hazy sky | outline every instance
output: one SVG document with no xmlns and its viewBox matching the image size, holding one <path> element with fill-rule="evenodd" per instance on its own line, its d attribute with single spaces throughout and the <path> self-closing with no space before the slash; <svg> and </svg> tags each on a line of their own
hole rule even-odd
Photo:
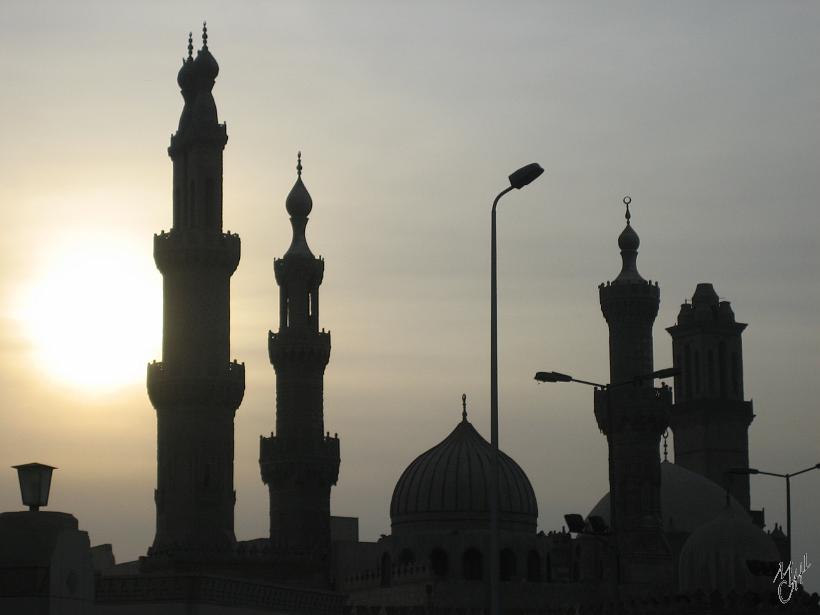
<svg viewBox="0 0 820 615">
<path fill-rule="evenodd" d="M 534 160 L 547 170 L 534 185 L 505 197 L 499 212 L 501 444 L 527 471 L 538 497 L 541 529 L 560 529 L 563 512 L 587 512 L 607 489 L 605 441 L 593 420 L 591 391 L 576 385 L 535 385 L 533 372 L 554 369 L 596 381 L 607 378 L 607 330 L 598 305 L 597 284 L 616 276 L 620 263 L 616 240 L 624 224 L 621 198 L 631 194 L 634 226 L 641 238 L 639 271 L 660 283 L 662 302 L 655 329 L 655 367 L 671 366 L 669 327 L 698 282 L 709 281 L 749 327 L 744 334 L 745 388 L 757 415 L 750 429 L 750 464 L 774 472 L 793 472 L 820 461 L 817 379 L 820 366 L 820 246 L 820 5 L 810 2 L 416 3 L 4 2 L 0 11 L 3 141 L 0 158 L 2 320 L 0 324 L 0 468 L 35 460 L 57 466 L 50 507 L 74 513 L 95 544 L 113 541 L 118 562 L 142 555 L 153 539 L 156 418 L 145 391 L 145 363 L 160 358 L 161 277 L 152 260 L 152 235 L 171 224 L 171 164 L 165 152 L 183 103 L 175 80 L 189 31 L 208 19 L 210 48 L 222 67 L 213 93 L 230 138 L 225 153 L 225 228 L 242 236 L 242 260 L 232 282 L 232 353 L 247 369 L 246 399 L 236 414 L 236 534 L 242 540 L 267 534 L 267 491 L 258 474 L 258 437 L 274 428 L 275 378 L 267 356 L 267 330 L 279 326 L 272 260 L 286 251 L 291 233 L 283 202 L 293 182 L 296 150 L 303 150 L 304 180 L 314 199 L 307 240 L 326 260 L 320 325 L 332 331 L 333 350 L 325 378 L 325 423 L 341 437 L 342 466 L 332 497 L 333 514 L 359 516 L 365 540 L 389 532 L 389 501 L 395 481 L 413 458 L 445 437 L 460 418 L 460 395 L 467 392 L 470 419 L 488 435 L 489 369 L 489 206 L 511 171 Z M 794 552 L 820 559 L 820 471 L 793 480 Z M 785 522 L 785 488 L 778 479 L 752 476 L 752 504 L 765 509 L 768 527 Z M 20 509 L 15 473 L 0 470 L 0 510 Z M 820 586 L 820 572 L 805 576 L 808 588 Z"/>
</svg>

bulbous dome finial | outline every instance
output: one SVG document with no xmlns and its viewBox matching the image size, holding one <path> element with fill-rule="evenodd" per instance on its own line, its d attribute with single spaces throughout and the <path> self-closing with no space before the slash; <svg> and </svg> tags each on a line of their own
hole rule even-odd
<svg viewBox="0 0 820 615">
<path fill-rule="evenodd" d="M 182 65 L 177 76 L 177 81 L 183 93 L 183 97 L 187 97 L 190 93 L 194 85 L 193 66 L 193 59 L 192 54 L 193 50 L 192 37 L 192 33 L 189 32 L 187 49 L 188 53 L 187 58 L 183 58 Z"/>
<path fill-rule="evenodd" d="M 637 250 L 640 244 L 639 238 L 637 234 L 631 226 L 631 214 L 628 206 L 631 204 L 631 197 L 627 196 L 622 200 L 626 207 L 625 217 L 627 226 L 618 238 L 618 245 L 621 250 Z"/>
<path fill-rule="evenodd" d="M 202 40 L 203 44 L 202 48 L 197 52 L 197 56 L 194 62 L 198 80 L 201 86 L 209 89 L 213 86 L 213 82 L 218 75 L 219 67 L 217 62 L 209 50 L 208 45 L 208 35 L 206 22 L 203 22 Z"/>
<path fill-rule="evenodd" d="M 626 226 L 618 238 L 618 245 L 621 251 L 622 261 L 622 269 L 615 281 L 626 281 L 631 282 L 640 281 L 644 281 L 638 272 L 636 264 L 637 253 L 640 243 L 639 236 L 631 226 L 631 215 L 629 207 L 632 201 L 631 197 L 627 196 L 622 200 L 626 208 L 625 214 Z"/>
<path fill-rule="evenodd" d="M 309 215 L 312 209 L 312 199 L 303 182 L 301 176 L 302 171 L 301 152 L 299 152 L 297 158 L 297 179 L 286 199 L 286 208 L 291 217 L 291 223 L 293 231 L 292 243 L 284 257 L 303 257 L 314 258 L 306 240 L 305 231 Z"/>
<path fill-rule="evenodd" d="M 286 208 L 289 214 L 293 217 L 307 217 L 310 213 L 312 209 L 312 199 L 301 178 L 302 171 L 301 152 L 298 152 L 297 161 L 297 179 L 286 200 Z"/>
</svg>

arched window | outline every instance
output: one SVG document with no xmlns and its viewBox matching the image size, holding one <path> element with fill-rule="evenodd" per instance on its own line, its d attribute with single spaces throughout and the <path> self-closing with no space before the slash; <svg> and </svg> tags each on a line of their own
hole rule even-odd
<svg viewBox="0 0 820 615">
<path fill-rule="evenodd" d="M 446 552 L 440 548 L 434 548 L 430 555 L 431 567 L 434 575 L 438 577 L 446 577 L 448 573 L 448 557 Z"/>
<path fill-rule="evenodd" d="M 465 580 L 481 580 L 483 577 L 483 557 L 480 551 L 475 548 L 468 548 L 463 555 L 463 575 Z"/>
<path fill-rule="evenodd" d="M 406 566 L 415 563 L 415 556 L 412 550 L 405 548 L 400 552 L 399 557 L 399 565 Z"/>
<path fill-rule="evenodd" d="M 503 581 L 511 581 L 516 575 L 516 558 L 514 553 L 510 548 L 505 548 L 500 552 L 499 559 L 499 567 L 500 579 Z"/>
<path fill-rule="evenodd" d="M 541 582 L 541 560 L 537 550 L 530 550 L 527 559 L 527 580 L 530 582 Z"/>
<path fill-rule="evenodd" d="M 389 553 L 383 553 L 381 560 L 381 587 L 388 587 L 391 585 L 391 581 L 392 565 L 391 558 Z"/>
</svg>

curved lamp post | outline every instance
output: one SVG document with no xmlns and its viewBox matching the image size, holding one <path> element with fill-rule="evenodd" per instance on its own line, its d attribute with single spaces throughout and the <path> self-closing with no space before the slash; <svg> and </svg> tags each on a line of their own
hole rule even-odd
<svg viewBox="0 0 820 615">
<path fill-rule="evenodd" d="M 496 209 L 500 199 L 513 189 L 521 189 L 539 177 L 545 170 L 537 163 L 531 163 L 517 170 L 509 176 L 510 185 L 498 194 L 493 202 L 491 212 L 491 443 L 493 450 L 489 498 L 490 520 L 490 615 L 500 615 L 499 587 L 499 571 L 498 488 L 498 382 L 497 355 L 497 261 L 496 238 Z"/>
<path fill-rule="evenodd" d="M 791 506 L 790 499 L 790 478 L 820 468 L 820 462 L 818 464 L 796 472 L 783 474 L 764 471 L 753 468 L 733 468 L 727 472 L 731 474 L 744 475 L 755 475 L 759 474 L 778 477 L 786 479 L 787 521 L 788 551 L 789 560 L 791 560 L 792 554 Z"/>
</svg>

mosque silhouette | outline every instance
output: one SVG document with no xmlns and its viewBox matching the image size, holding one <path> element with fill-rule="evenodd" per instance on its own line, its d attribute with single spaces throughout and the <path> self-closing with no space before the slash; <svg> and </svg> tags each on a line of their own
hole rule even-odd
<svg viewBox="0 0 820 615">
<path fill-rule="evenodd" d="M 279 327 L 267 340 L 277 388 L 275 433 L 260 437 L 259 472 L 270 493 L 270 535 L 238 542 L 234 532 L 234 418 L 245 393 L 244 365 L 230 358 L 230 280 L 240 261 L 240 237 L 222 231 L 222 158 L 227 139 L 226 125 L 219 123 L 212 91 L 219 70 L 203 26 L 202 46 L 194 59 L 192 39 L 177 78 L 185 104 L 168 150 L 173 166 L 173 227 L 154 236 L 154 260 L 163 277 L 164 312 L 162 360 L 148 364 L 146 389 L 157 416 L 156 533 L 146 555 L 133 562 L 115 563 L 111 545 L 92 546 L 71 514 L 38 510 L 47 503 L 51 467 L 32 463 L 18 468 L 27 511 L 0 514 L 0 613 L 135 614 L 298 613 L 368 615 L 477 615 L 488 611 L 490 558 L 498 557 L 501 611 L 508 614 L 610 613 L 691 614 L 770 612 L 782 608 L 773 579 L 779 563 L 790 561 L 787 538 L 779 526 L 766 533 L 762 511 L 751 510 L 748 474 L 729 470 L 748 469 L 748 429 L 754 417 L 752 403 L 744 399 L 741 336 L 746 324 L 737 322 L 729 302 L 720 300 L 711 284 L 699 284 L 668 331 L 672 339 L 674 390 L 639 376 L 654 373 L 652 329 L 660 301 L 659 283 L 645 280 L 637 270 L 638 239 L 627 204 L 626 225 L 617 240 L 623 263 L 617 278 L 599 286 L 600 306 L 609 328 L 610 382 L 630 385 L 597 389 L 593 411 L 610 447 L 610 489 L 586 517 L 568 517 L 569 530 L 537 531 L 538 502 L 529 478 L 509 454 L 499 454 L 499 553 L 490 552 L 488 495 L 494 450 L 469 420 L 465 399 L 461 419 L 443 440 L 410 462 L 396 483 L 390 504 L 391 534 L 373 542 L 358 540 L 358 519 L 330 516 L 330 496 L 340 466 L 340 439 L 324 429 L 323 376 L 331 353 L 331 335 L 320 328 L 319 295 L 325 262 L 312 253 L 305 234 L 313 203 L 302 177 L 301 154 L 297 160 L 297 178 L 285 202 L 293 232 L 291 245 L 273 267 L 279 290 Z M 818 597 L 798 589 L 787 605 L 792 613 L 819 613 Z M 675 464 L 666 459 L 666 429 L 674 431 Z"/>
</svg>

